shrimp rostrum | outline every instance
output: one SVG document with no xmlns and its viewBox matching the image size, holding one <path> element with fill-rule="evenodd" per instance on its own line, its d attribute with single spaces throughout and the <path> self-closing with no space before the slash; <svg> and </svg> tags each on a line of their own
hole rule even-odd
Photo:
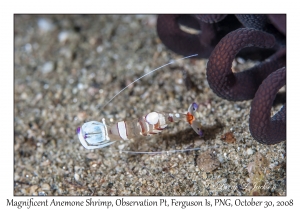
<svg viewBox="0 0 300 210">
<path fill-rule="evenodd" d="M 85 122 L 82 126 L 77 128 L 77 134 L 82 145 L 87 149 L 92 149 L 103 148 L 112 144 L 118 140 L 128 140 L 128 139 L 140 136 L 147 136 L 157 134 L 167 127 L 171 123 L 180 121 L 178 120 L 183 120 L 189 123 L 196 133 L 201 136 L 203 135 L 200 123 L 195 120 L 194 114 L 199 106 L 195 103 L 193 103 L 189 106 L 187 114 L 174 113 L 158 112 L 152 112 L 138 119 L 131 120 L 127 121 L 120 121 L 109 127 L 108 128 L 103 117 L 102 122 L 93 121 Z"/>
</svg>

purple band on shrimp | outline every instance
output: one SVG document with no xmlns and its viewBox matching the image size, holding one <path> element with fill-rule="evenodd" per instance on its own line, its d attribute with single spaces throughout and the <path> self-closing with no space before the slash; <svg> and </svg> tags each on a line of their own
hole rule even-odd
<svg viewBox="0 0 300 210">
<path fill-rule="evenodd" d="M 198 108 L 198 104 L 194 102 L 192 103 L 193 109 L 193 110 L 197 110 Z"/>
<path fill-rule="evenodd" d="M 80 129 L 82 128 L 78 127 L 76 130 L 76 134 L 79 134 L 80 133 Z"/>
<path fill-rule="evenodd" d="M 204 132 L 202 130 L 198 130 L 198 134 L 201 138 L 202 137 L 204 136 Z"/>
</svg>

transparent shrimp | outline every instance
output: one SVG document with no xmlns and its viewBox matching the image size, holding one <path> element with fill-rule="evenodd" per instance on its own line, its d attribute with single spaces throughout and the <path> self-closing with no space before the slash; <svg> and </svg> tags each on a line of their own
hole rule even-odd
<svg viewBox="0 0 300 210">
<path fill-rule="evenodd" d="M 103 117 L 102 122 L 94 121 L 90 121 L 85 123 L 80 127 L 78 127 L 76 131 L 79 139 L 82 145 L 87 149 L 97 149 L 106 147 L 112 144 L 118 140 L 126 140 L 140 136 L 147 136 L 157 134 L 166 128 L 170 123 L 177 122 L 180 120 L 183 120 L 190 124 L 190 125 L 198 135 L 203 136 L 203 133 L 201 129 L 201 124 L 195 120 L 195 114 L 198 107 L 197 103 L 192 103 L 189 107 L 186 114 L 175 113 L 157 112 L 151 112 L 147 114 L 139 119 L 118 122 L 108 128 Z M 156 71 L 165 66 L 177 61 L 172 61 L 158 68 L 153 70 L 134 81 L 117 93 L 109 102 L 105 104 L 102 108 L 109 104 L 112 100 L 129 86 L 144 77 Z M 193 55 L 179 59 L 180 60 L 185 59 L 189 57 L 198 56 L 197 55 Z"/>
<path fill-rule="evenodd" d="M 201 124 L 195 120 L 194 114 L 197 109 L 198 105 L 196 103 L 192 103 L 189 107 L 187 114 L 174 113 L 158 112 L 151 112 L 141 118 L 127 121 L 121 121 L 109 127 L 106 126 L 104 117 L 102 120 L 102 122 L 92 121 L 85 123 L 80 127 L 77 128 L 77 134 L 82 145 L 87 149 L 93 149 L 102 148 L 108 146 L 112 144 L 117 140 L 126 140 L 140 136 L 147 136 L 157 134 L 166 128 L 170 123 L 177 122 L 180 120 L 183 120 L 189 123 L 196 133 L 202 136 Z"/>
</svg>

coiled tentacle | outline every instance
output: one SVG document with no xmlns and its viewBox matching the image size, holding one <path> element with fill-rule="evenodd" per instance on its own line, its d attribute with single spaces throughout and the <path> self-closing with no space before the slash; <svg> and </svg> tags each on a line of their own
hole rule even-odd
<svg viewBox="0 0 300 210">
<path fill-rule="evenodd" d="M 287 139 L 286 138 L 286 104 L 272 117 L 270 119 L 272 105 L 278 90 L 286 84 L 286 68 L 284 67 L 269 75 L 263 82 L 257 91 L 251 105 L 250 117 L 249 124 L 249 128 L 252 135 L 255 139 L 261 143 L 270 144 L 275 144 Z"/>
<path fill-rule="evenodd" d="M 248 100 L 253 98 L 257 89 L 264 79 L 271 73 L 284 66 L 285 66 L 285 49 L 283 49 L 260 64 L 246 71 L 237 73 L 233 73 L 231 68 L 233 59 L 240 50 L 246 47 L 251 47 L 251 46 L 263 48 L 271 48 L 275 43 L 275 38 L 270 34 L 254 29 L 247 29 L 243 28 L 230 33 L 221 40 L 212 53 L 207 64 L 207 79 L 210 86 L 217 95 L 225 99 L 237 101 Z"/>
</svg>

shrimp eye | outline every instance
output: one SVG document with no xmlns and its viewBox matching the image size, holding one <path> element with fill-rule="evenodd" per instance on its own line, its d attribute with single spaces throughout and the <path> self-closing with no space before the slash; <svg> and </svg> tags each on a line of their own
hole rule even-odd
<svg viewBox="0 0 300 210">
<path fill-rule="evenodd" d="M 193 109 L 194 111 L 198 109 L 198 104 L 194 102 L 193 105 L 192 103 Z"/>
<path fill-rule="evenodd" d="M 200 137 L 203 137 L 204 135 L 203 131 L 198 127 L 197 128 L 198 132 L 197 132 Z"/>
</svg>

